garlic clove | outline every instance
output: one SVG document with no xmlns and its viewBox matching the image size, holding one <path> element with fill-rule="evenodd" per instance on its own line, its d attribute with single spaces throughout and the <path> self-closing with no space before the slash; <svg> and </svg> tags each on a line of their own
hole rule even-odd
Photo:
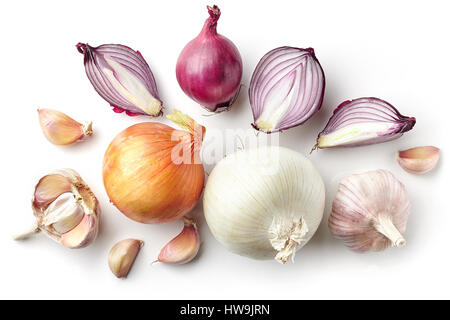
<svg viewBox="0 0 450 320">
<path fill-rule="evenodd" d="M 40 208 L 44 209 L 52 202 L 62 194 L 71 191 L 71 184 L 70 179 L 62 175 L 58 174 L 49 174 L 40 179 L 36 187 L 33 201 L 33 205 Z"/>
<path fill-rule="evenodd" d="M 63 245 L 69 248 L 75 249 L 76 248 L 82 248 L 86 246 L 95 239 L 98 232 L 98 228 L 97 217 L 93 215 L 85 215 L 80 223 L 74 228 L 70 231 L 61 235 L 59 242 Z"/>
<path fill-rule="evenodd" d="M 410 173 L 417 174 L 423 174 L 428 172 L 432 170 L 437 164 L 439 160 L 440 156 L 440 149 L 436 147 L 432 146 L 421 146 L 397 152 L 397 160 L 400 166 L 406 171 Z"/>
<path fill-rule="evenodd" d="M 140 250 L 144 243 L 143 241 L 134 239 L 125 239 L 115 244 L 110 251 L 109 255 L 108 262 L 110 269 L 115 276 L 119 278 L 127 277 L 128 274 Z"/>
<path fill-rule="evenodd" d="M 41 222 L 44 226 L 52 227 L 58 234 L 63 234 L 73 229 L 80 223 L 84 216 L 83 208 L 79 205 L 74 196 L 72 192 L 68 192 L 62 194 L 50 204 L 45 213 Z"/>
<path fill-rule="evenodd" d="M 182 231 L 179 235 L 174 238 L 162 248 L 156 261 L 165 263 L 170 264 L 184 264 L 194 259 L 198 252 L 200 245 L 200 240 L 199 235 L 197 229 L 196 223 L 190 219 L 184 218 L 184 227 Z"/>
<path fill-rule="evenodd" d="M 52 143 L 56 145 L 69 145 L 85 137 L 92 135 L 92 124 L 90 121 L 84 125 L 80 123 L 63 113 L 56 110 L 48 109 L 38 109 L 39 119 L 42 130 L 46 138 Z"/>
</svg>

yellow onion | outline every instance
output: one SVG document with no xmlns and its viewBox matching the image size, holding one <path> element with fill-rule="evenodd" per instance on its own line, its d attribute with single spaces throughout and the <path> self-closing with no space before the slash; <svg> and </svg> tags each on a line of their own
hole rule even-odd
<svg viewBox="0 0 450 320">
<path fill-rule="evenodd" d="M 103 164 L 103 179 L 105 188 L 112 203 L 124 214 L 131 219 L 143 223 L 163 223 L 177 220 L 182 217 L 194 207 L 200 196 L 204 185 L 204 170 L 200 158 L 199 153 L 205 132 L 205 128 L 189 117 L 175 110 L 168 118 L 185 130 L 177 130 L 164 124 L 153 122 L 146 122 L 134 125 L 126 129 L 114 138 L 106 151 Z"/>
</svg>

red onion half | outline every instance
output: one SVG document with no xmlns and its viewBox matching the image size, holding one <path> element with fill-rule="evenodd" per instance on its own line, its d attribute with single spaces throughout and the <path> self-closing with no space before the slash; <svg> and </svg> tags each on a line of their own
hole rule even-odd
<svg viewBox="0 0 450 320">
<path fill-rule="evenodd" d="M 403 133 L 412 129 L 416 123 L 416 119 L 412 117 L 403 116 L 394 106 L 383 100 L 371 97 L 365 97 L 341 103 L 335 110 L 323 131 L 319 133 L 315 148 L 350 147 L 379 143 L 393 140 L 401 137 Z"/>
<path fill-rule="evenodd" d="M 162 107 L 162 103 L 159 98 L 155 80 L 149 66 L 139 52 L 133 50 L 129 47 L 117 44 L 107 44 L 96 47 L 92 47 L 87 44 L 79 43 L 76 46 L 79 52 L 84 55 L 84 62 L 86 73 L 90 81 L 97 93 L 113 107 L 113 111 L 118 113 L 125 112 L 130 116 L 139 115 L 146 115 L 157 116 L 161 114 Z"/>
<path fill-rule="evenodd" d="M 325 87 L 325 78 L 323 70 L 312 48 L 303 49 L 285 46 L 272 50 L 262 57 L 253 74 L 249 89 L 249 96 L 254 118 L 252 126 L 256 129 L 269 133 L 287 129 L 304 123 L 320 109 L 323 99 Z"/>
<path fill-rule="evenodd" d="M 176 74 L 178 82 L 183 91 L 192 99 L 209 110 L 215 112 L 220 112 L 225 110 L 230 107 L 237 97 L 240 87 L 242 75 L 242 62 L 240 54 L 236 46 L 227 38 L 217 33 L 216 27 L 221 13 L 217 6 L 207 7 L 210 16 L 206 21 L 200 34 L 186 45 L 179 56 L 176 67 Z"/>
</svg>

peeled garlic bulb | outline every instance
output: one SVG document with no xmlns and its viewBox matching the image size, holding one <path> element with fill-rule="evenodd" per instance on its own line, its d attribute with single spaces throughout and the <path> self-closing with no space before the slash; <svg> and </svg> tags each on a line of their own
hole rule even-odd
<svg viewBox="0 0 450 320">
<path fill-rule="evenodd" d="M 306 244 L 314 234 L 320 223 L 323 215 L 325 200 L 325 188 L 321 176 L 310 161 L 300 154 L 289 149 L 275 146 L 268 146 L 255 149 L 242 150 L 227 156 L 218 163 L 211 173 L 207 182 L 204 194 L 203 206 L 207 223 L 216 239 L 229 250 L 238 254 L 257 259 L 274 259 L 285 264 L 289 258 L 294 258 L 295 252 Z"/>
<path fill-rule="evenodd" d="M 35 188 L 35 192 L 33 197 L 32 206 L 35 218 L 35 222 L 30 230 L 14 237 L 17 240 L 21 240 L 41 231 L 56 241 L 65 246 L 71 248 L 81 248 L 86 246 L 95 240 L 98 232 L 98 224 L 100 212 L 98 202 L 95 196 L 86 184 L 74 170 L 68 169 L 62 169 L 41 178 Z"/>
<path fill-rule="evenodd" d="M 92 135 L 92 122 L 88 122 L 83 125 L 65 114 L 56 110 L 48 109 L 38 109 L 39 120 L 41 128 L 47 140 L 56 145 L 70 145 L 82 139 L 86 136 Z"/>
<path fill-rule="evenodd" d="M 402 235 L 405 231 L 410 208 L 410 204 L 405 186 L 395 178 L 393 174 L 385 170 L 377 170 L 361 174 L 351 175 L 343 179 L 340 183 L 337 194 L 333 202 L 331 214 L 328 221 L 330 230 L 336 237 L 344 241 L 345 245 L 354 250 L 362 252 L 370 250 L 375 251 L 380 251 L 393 246 L 401 247 L 407 243 Z"/>
<path fill-rule="evenodd" d="M 407 150 L 399 151 L 397 155 L 397 160 L 400 166 L 406 171 L 410 173 L 417 174 L 423 174 L 428 172 L 432 170 L 437 164 L 439 160 L 440 156 L 440 149 L 436 147 L 432 146 L 424 146 L 412 148 Z"/>
</svg>

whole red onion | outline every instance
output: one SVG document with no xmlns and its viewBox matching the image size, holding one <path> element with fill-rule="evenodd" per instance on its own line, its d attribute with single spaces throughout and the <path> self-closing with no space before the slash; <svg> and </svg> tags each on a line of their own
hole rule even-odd
<svg viewBox="0 0 450 320">
<path fill-rule="evenodd" d="M 191 98 L 209 110 L 215 112 L 220 112 L 226 110 L 235 100 L 239 92 L 242 75 L 242 62 L 240 54 L 236 46 L 227 38 L 217 33 L 217 22 L 220 16 L 220 10 L 215 4 L 213 7 L 207 6 L 210 17 L 206 20 L 202 30 L 198 36 L 187 44 L 182 51 L 178 59 L 176 69 L 176 74 L 178 82 L 184 92 Z"/>
</svg>

